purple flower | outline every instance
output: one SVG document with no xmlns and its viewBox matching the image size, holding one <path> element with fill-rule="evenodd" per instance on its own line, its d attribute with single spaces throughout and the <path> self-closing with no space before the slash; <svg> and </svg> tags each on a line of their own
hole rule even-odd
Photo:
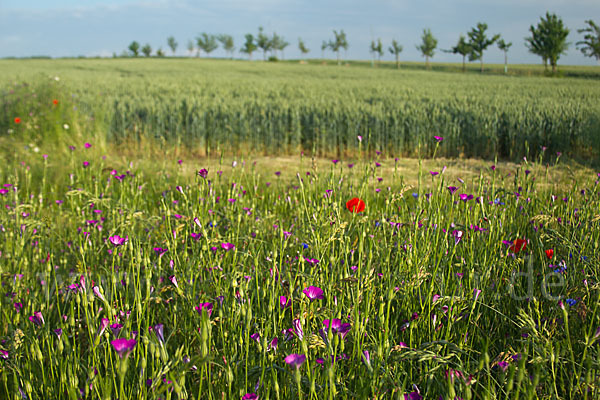
<svg viewBox="0 0 600 400">
<path fill-rule="evenodd" d="M 310 286 L 303 290 L 304 294 L 309 298 L 312 303 L 313 300 L 320 299 L 324 299 L 324 296 L 323 291 L 321 288 L 314 286 Z"/>
<path fill-rule="evenodd" d="M 2 350 L 0 350 L 0 358 L 4 359 L 8 359 L 9 358 L 9 354 L 8 351 Z"/>
<path fill-rule="evenodd" d="M 291 302 L 284 296 L 280 296 L 280 306 L 282 310 L 290 306 L 291 304 Z"/>
<path fill-rule="evenodd" d="M 289 365 L 298 368 L 306 361 L 306 356 L 302 354 L 291 354 L 286 357 L 285 357 L 284 361 Z"/>
<path fill-rule="evenodd" d="M 58 328 L 52 331 L 57 335 L 57 337 L 60 339 L 63 332 L 64 331 L 60 328 Z"/>
<path fill-rule="evenodd" d="M 23 306 L 23 304 L 19 302 L 15 302 L 17 303 L 14 303 L 14 305 L 16 312 L 20 312 L 22 310 Z"/>
<path fill-rule="evenodd" d="M 447 189 L 449 190 L 450 194 L 454 194 L 457 190 L 459 188 L 452 186 L 448 186 Z"/>
<path fill-rule="evenodd" d="M 110 237 L 109 236 L 109 241 L 116 247 L 126 244 L 128 240 L 128 236 L 123 238 L 117 235 L 115 235 Z"/>
<path fill-rule="evenodd" d="M 111 344 L 115 350 L 121 358 L 124 356 L 128 356 L 133 349 L 137 343 L 136 339 L 129 339 L 122 338 L 111 341 Z"/>
<path fill-rule="evenodd" d="M 85 148 L 87 149 L 92 147 L 93 146 L 89 143 L 87 141 L 84 145 Z"/>
<path fill-rule="evenodd" d="M 439 136 L 434 136 L 434 139 L 439 143 L 441 143 L 444 139 L 443 137 Z"/>
<path fill-rule="evenodd" d="M 440 173 L 436 171 L 429 171 L 432 176 L 432 177 L 437 175 Z"/>
<path fill-rule="evenodd" d="M 370 365 L 370 354 L 368 350 L 364 350 L 362 354 L 362 358 L 363 362 L 367 365 Z"/>
<path fill-rule="evenodd" d="M 462 201 L 465 202 L 470 200 L 474 198 L 474 196 L 473 195 L 461 194 L 459 196 Z"/>
<path fill-rule="evenodd" d="M 250 334 L 250 338 L 254 340 L 258 343 L 260 342 L 260 335 L 259 333 L 255 333 L 251 335 Z"/>
<path fill-rule="evenodd" d="M 108 327 L 110 322 L 109 321 L 107 318 L 102 318 L 101 321 L 100 327 L 97 335 L 100 336 L 103 334 L 104 330 Z"/>
<path fill-rule="evenodd" d="M 157 255 L 158 256 L 160 257 L 168 251 L 168 249 L 167 248 L 155 247 L 153 249 Z"/>
<path fill-rule="evenodd" d="M 235 247 L 236 246 L 231 243 L 221 243 L 221 247 L 226 251 L 228 251 L 234 249 Z"/>
<path fill-rule="evenodd" d="M 473 295 L 475 302 L 478 298 L 481 292 L 481 290 L 479 289 L 474 289 L 473 294 Z"/>
<path fill-rule="evenodd" d="M 34 315 L 30 316 L 29 319 L 31 322 L 38 326 L 42 326 L 44 323 L 44 319 L 42 313 L 38 311 L 39 312 L 34 312 Z"/>
<path fill-rule="evenodd" d="M 332 161 L 334 165 L 338 163 L 340 161 L 336 159 L 333 159 Z"/>
<path fill-rule="evenodd" d="M 212 312 L 213 308 L 213 304 L 209 302 L 205 302 L 207 303 L 200 303 L 199 306 L 198 306 L 194 308 L 201 316 L 204 309 L 206 311 L 208 316 L 210 316 Z"/>
<path fill-rule="evenodd" d="M 123 325 L 118 323 L 115 323 L 110 325 L 110 328 L 112 332 L 115 337 L 118 337 L 119 334 L 121 329 L 122 329 Z"/>
<path fill-rule="evenodd" d="M 329 319 L 323 321 L 324 326 L 325 324 L 326 329 L 331 329 L 334 334 L 339 334 L 343 339 L 351 329 L 351 324 L 349 323 L 342 323 L 340 319 L 335 318 L 330 321 Z"/>
<path fill-rule="evenodd" d="M 454 238 L 455 242 L 455 246 L 456 245 L 462 240 L 463 236 L 463 231 L 459 230 L 453 230 L 452 234 Z"/>
<path fill-rule="evenodd" d="M 281 172 L 280 171 L 276 171 L 275 174 L 276 176 L 280 176 L 281 174 Z"/>
<path fill-rule="evenodd" d="M 274 337 L 269 344 L 267 351 L 270 351 L 271 349 L 276 350 L 277 348 L 278 342 L 278 338 L 276 337 Z"/>
<path fill-rule="evenodd" d="M 293 322 L 293 332 L 301 341 L 303 338 L 303 331 L 301 323 L 302 322 L 298 319 L 294 319 Z"/>
<path fill-rule="evenodd" d="M 199 170 L 197 173 L 200 177 L 205 178 L 206 178 L 208 174 L 208 170 L 203 168 L 204 169 Z"/>
<path fill-rule="evenodd" d="M 242 398 L 242 400 L 258 400 L 259 398 L 257 394 L 255 393 L 246 393 Z"/>
<path fill-rule="evenodd" d="M 153 329 L 157 336 L 160 342 L 163 343 L 165 342 L 164 335 L 164 325 L 162 324 L 158 324 L 154 326 L 154 329 Z"/>
</svg>

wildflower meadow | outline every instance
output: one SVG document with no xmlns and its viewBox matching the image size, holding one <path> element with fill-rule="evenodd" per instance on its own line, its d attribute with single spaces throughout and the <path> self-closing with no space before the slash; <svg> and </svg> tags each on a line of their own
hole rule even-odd
<svg viewBox="0 0 600 400">
<path fill-rule="evenodd" d="M 353 153 L 325 159 L 301 150 L 285 163 L 258 153 L 200 157 L 170 143 L 141 154 L 117 145 L 74 116 L 76 112 L 64 92 L 48 91 L 35 97 L 36 112 L 16 108 L 4 123 L 13 133 L 0 137 L 4 161 L 0 167 L 0 399 L 498 399 L 596 399 L 600 397 L 599 365 L 600 171 L 570 162 L 559 152 L 540 147 L 535 156 L 509 161 L 481 160 L 472 163 L 439 157 L 451 143 L 441 130 L 422 138 L 428 156 L 406 160 L 389 151 L 370 146 L 366 137 L 352 135 Z"/>
</svg>

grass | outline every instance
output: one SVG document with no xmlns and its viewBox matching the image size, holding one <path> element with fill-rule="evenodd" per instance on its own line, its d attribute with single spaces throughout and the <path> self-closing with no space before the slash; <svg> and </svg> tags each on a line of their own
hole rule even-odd
<svg viewBox="0 0 600 400">
<path fill-rule="evenodd" d="M 481 161 L 397 160 L 362 158 L 334 162 L 305 158 L 258 158 L 214 160 L 182 157 L 174 152 L 159 165 L 144 157 L 120 154 L 99 144 L 73 140 L 74 150 L 42 147 L 19 150 L 2 169 L 1 253 L 2 261 L 1 397 L 58 398 L 232 398 L 255 395 L 261 398 L 403 398 L 403 394 L 428 398 L 597 398 L 598 257 L 600 193 L 595 172 L 580 170 L 574 176 L 561 164 L 547 168 L 536 162 L 498 165 L 494 171 Z M 364 213 L 350 213 L 344 205 L 351 197 L 359 197 L 367 203 Z M 118 355 L 116 339 L 135 339 L 133 348 Z M 323 298 L 312 300 L 303 292 L 312 285 L 323 290 Z M 288 355 L 307 357 L 296 369 Z M 112 244 L 109 237 L 127 238 L 123 244 Z M 515 239 L 525 239 L 527 247 L 515 248 Z M 323 321 L 340 320 L 328 331 Z M 206 179 L 196 174 L 202 167 L 208 169 Z M 460 193 L 478 198 L 461 200 Z M 453 195 L 447 187 L 458 187 Z"/>
</svg>

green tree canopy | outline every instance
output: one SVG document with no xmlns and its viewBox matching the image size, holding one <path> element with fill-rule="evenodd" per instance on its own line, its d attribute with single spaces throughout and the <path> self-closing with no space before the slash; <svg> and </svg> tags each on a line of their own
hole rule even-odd
<svg viewBox="0 0 600 400">
<path fill-rule="evenodd" d="M 133 41 L 128 47 L 129 51 L 130 51 L 132 56 L 136 58 L 139 54 L 140 45 L 137 41 Z"/>
<path fill-rule="evenodd" d="M 178 44 L 174 37 L 172 36 L 171 36 L 167 38 L 167 43 L 171 50 L 173 54 L 174 56 L 178 45 Z"/>
<path fill-rule="evenodd" d="M 196 38 L 197 45 L 200 51 L 202 50 L 209 56 L 210 53 L 218 48 L 217 40 L 215 35 L 210 35 L 206 33 L 202 33 L 201 35 Z"/>
<path fill-rule="evenodd" d="M 488 47 L 494 43 L 501 37 L 497 34 L 490 38 L 487 37 L 486 31 L 488 27 L 487 24 L 480 22 L 468 32 L 469 42 L 471 50 L 469 57 L 471 61 L 480 60 L 481 72 L 483 72 L 483 53 Z"/>
<path fill-rule="evenodd" d="M 151 44 L 147 44 L 143 46 L 141 50 L 143 54 L 147 57 L 150 57 L 151 53 L 152 53 L 152 49 L 150 45 Z"/>
<path fill-rule="evenodd" d="M 304 42 L 300 37 L 298 40 L 298 45 L 299 49 L 304 56 L 306 54 L 310 51 L 306 46 Z"/>
<path fill-rule="evenodd" d="M 438 42 L 431 32 L 429 28 L 424 29 L 421 38 L 423 42 L 419 45 L 415 47 L 419 50 L 426 59 L 426 67 L 429 68 L 429 59 L 434 56 L 434 52 L 437 47 Z"/>
<path fill-rule="evenodd" d="M 272 40 L 265 34 L 262 25 L 260 28 L 259 26 L 259 31 L 256 39 L 256 43 L 259 49 L 260 48 L 263 52 L 263 60 L 266 60 L 266 53 L 272 50 L 273 46 Z"/>
<path fill-rule="evenodd" d="M 337 54 L 337 58 L 338 66 L 340 63 L 340 53 L 341 49 L 347 50 L 348 46 L 349 46 L 347 40 L 345 32 L 342 29 L 339 33 L 334 29 L 334 41 L 329 40 L 328 46 L 331 50 Z"/>
<path fill-rule="evenodd" d="M 507 68 L 508 62 L 507 55 L 510 47 L 512 46 L 512 42 L 510 42 L 506 43 L 504 39 L 500 39 L 497 43 L 499 49 L 504 52 L 505 58 L 505 65 L 504 67 L 505 75 L 508 71 L 508 66 Z"/>
<path fill-rule="evenodd" d="M 376 43 L 374 40 L 371 42 L 370 49 L 374 56 L 377 56 L 379 61 L 384 52 L 382 43 L 380 38 L 379 37 Z"/>
<path fill-rule="evenodd" d="M 553 14 L 547 12 L 545 18 L 540 16 L 540 21 L 535 27 L 531 24 L 530 29 L 531 36 L 525 38 L 526 45 L 531 53 L 541 56 L 546 66 L 549 61 L 552 67 L 552 72 L 555 73 L 557 68 L 557 62 L 561 55 L 567 51 L 569 44 L 566 40 L 570 31 L 563 23 L 562 19 Z"/>
<path fill-rule="evenodd" d="M 464 73 L 466 66 L 466 57 L 471 54 L 472 50 L 471 45 L 467 41 L 464 35 L 461 34 L 458 41 L 456 45 L 449 50 L 442 50 L 454 54 L 458 54 L 462 56 L 462 69 Z"/>
<path fill-rule="evenodd" d="M 589 26 L 582 29 L 578 29 L 578 33 L 585 33 L 584 40 L 576 42 L 578 48 L 585 56 L 590 57 L 594 57 L 598 61 L 600 61 L 600 27 L 591 20 L 586 20 L 585 23 Z"/>
<path fill-rule="evenodd" d="M 257 50 L 257 46 L 255 42 L 254 36 L 249 33 L 245 35 L 245 41 L 244 45 L 240 50 L 240 52 L 247 54 L 249 58 L 249 60 L 252 60 L 252 53 Z"/>
<path fill-rule="evenodd" d="M 233 58 L 233 54 L 235 50 L 234 41 L 233 36 L 226 34 L 221 34 L 216 37 L 221 44 L 226 53 L 230 55 L 231 58 Z"/>
<path fill-rule="evenodd" d="M 403 46 L 401 45 L 394 39 L 392 42 L 391 46 L 388 48 L 389 52 L 395 56 L 396 63 L 396 67 L 400 69 L 399 59 L 399 55 L 403 50 Z"/>
</svg>

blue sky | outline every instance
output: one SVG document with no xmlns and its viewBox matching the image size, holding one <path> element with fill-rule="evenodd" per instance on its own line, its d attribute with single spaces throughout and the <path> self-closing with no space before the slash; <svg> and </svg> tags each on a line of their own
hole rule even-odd
<svg viewBox="0 0 600 400">
<path fill-rule="evenodd" d="M 59 56 L 109 56 L 123 52 L 132 40 L 169 50 L 165 39 L 172 34 L 179 43 L 177 54 L 186 55 L 187 42 L 202 32 L 213 33 L 227 33 L 234 36 L 236 47 L 240 49 L 244 34 L 257 32 L 258 26 L 264 26 L 266 33 L 276 32 L 292 44 L 285 51 L 285 58 L 299 58 L 298 37 L 302 37 L 311 51 L 307 57 L 321 57 L 320 47 L 323 40 L 333 39 L 333 29 L 345 31 L 350 45 L 346 55 L 349 59 L 370 59 L 369 46 L 372 39 L 381 38 L 385 47 L 394 39 L 405 47 L 400 59 L 412 61 L 422 60 L 420 53 L 416 50 L 423 28 L 430 28 L 439 41 L 438 48 L 447 49 L 454 45 L 461 33 L 465 33 L 479 21 L 488 23 L 490 34 L 500 33 L 505 40 L 514 42 L 509 54 L 509 63 L 540 63 L 541 59 L 527 52 L 524 42 L 529 26 L 538 22 L 540 17 L 548 11 L 556 13 L 571 30 L 569 52 L 560 59 L 559 64 L 596 65 L 595 60 L 583 56 L 575 47 L 575 42 L 581 38 L 576 29 L 584 27 L 584 21 L 591 18 L 600 24 L 600 0 L 594 0 L 349 0 L 222 0 L 208 1 L 174 0 L 123 1 L 109 0 L 0 0 L 0 57 L 42 55 Z M 503 54 L 495 46 L 484 53 L 484 62 L 503 63 Z M 438 50 L 432 61 L 461 61 L 460 56 L 443 53 Z M 226 54 L 220 49 L 211 54 L 220 58 Z M 391 60 L 392 56 L 386 51 L 385 59 Z M 236 49 L 236 57 L 243 56 Z"/>
</svg>

